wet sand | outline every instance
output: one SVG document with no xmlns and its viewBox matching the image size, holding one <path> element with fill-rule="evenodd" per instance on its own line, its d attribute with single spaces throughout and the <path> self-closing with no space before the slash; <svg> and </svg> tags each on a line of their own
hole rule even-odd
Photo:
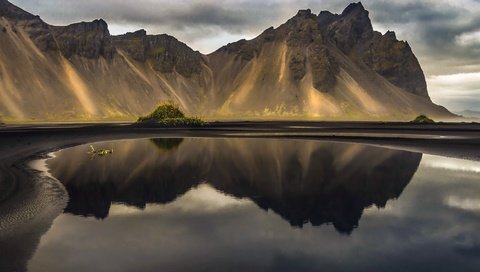
<svg viewBox="0 0 480 272">
<path fill-rule="evenodd" d="M 214 137 L 261 138 L 273 138 L 296 139 L 359 143 L 437 155 L 475 160 L 480 160 L 480 124 L 456 123 L 449 123 L 425 125 L 402 123 L 344 122 L 260 122 L 224 122 L 212 123 L 200 128 L 174 128 L 140 127 L 125 123 L 105 124 L 64 124 L 16 126 L 12 125 L 0 128 L 0 160 L 3 166 L 20 163 L 30 158 L 67 147 L 92 142 L 126 139 L 162 137 Z"/>
</svg>

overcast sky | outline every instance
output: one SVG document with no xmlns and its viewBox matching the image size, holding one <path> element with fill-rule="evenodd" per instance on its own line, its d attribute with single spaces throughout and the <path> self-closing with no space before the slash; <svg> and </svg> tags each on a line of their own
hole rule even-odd
<svg viewBox="0 0 480 272">
<path fill-rule="evenodd" d="M 243 38 L 252 38 L 271 26 L 277 27 L 295 14 L 298 9 L 310 8 L 316 13 L 326 9 L 338 14 L 352 1 L 334 0 L 227 0 L 220 1 L 208 0 L 31 0 L 10 0 L 15 4 L 32 13 L 39 15 L 50 24 L 64 25 L 80 21 L 88 21 L 98 18 L 103 18 L 109 23 L 111 34 L 118 34 L 143 28 L 150 34 L 168 33 L 203 53 L 209 53 L 227 43 Z M 444 105 L 455 111 L 466 109 L 480 110 L 480 0 L 425 0 L 421 1 L 403 0 L 364 0 L 363 4 L 370 12 L 370 16 L 375 29 L 382 32 L 393 29 L 397 34 L 397 38 L 408 41 L 418 58 L 426 74 L 430 94 L 434 102 Z"/>
</svg>

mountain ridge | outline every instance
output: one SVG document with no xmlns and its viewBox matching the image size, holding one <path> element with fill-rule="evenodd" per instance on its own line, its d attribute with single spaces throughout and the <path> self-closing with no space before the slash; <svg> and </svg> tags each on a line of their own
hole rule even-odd
<svg viewBox="0 0 480 272">
<path fill-rule="evenodd" d="M 443 118 L 454 116 L 447 110 L 431 102 L 421 67 L 407 42 L 397 40 L 394 32 L 380 33 L 373 30 L 368 13 L 360 2 L 351 4 L 339 15 L 324 10 L 317 15 L 308 10 L 301 10 L 285 23 L 276 28 L 271 27 L 252 40 L 241 40 L 224 46 L 206 56 L 167 34 L 149 35 L 144 30 L 113 36 L 109 32 L 107 23 L 102 19 L 63 26 L 53 26 L 4 0 L 0 0 L 0 35 L 5 42 L 0 48 L 0 99 L 0 115 L 13 119 L 70 120 L 129 119 L 147 112 L 161 101 L 172 100 L 189 113 L 214 118 L 313 118 L 327 120 L 407 120 L 421 113 Z"/>
</svg>

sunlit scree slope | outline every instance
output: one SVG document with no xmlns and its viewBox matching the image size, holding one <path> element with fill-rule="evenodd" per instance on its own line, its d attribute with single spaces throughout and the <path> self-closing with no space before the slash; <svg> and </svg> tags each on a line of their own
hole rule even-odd
<svg viewBox="0 0 480 272">
<path fill-rule="evenodd" d="M 445 108 L 435 105 L 429 98 L 423 71 L 407 42 L 397 40 L 394 32 L 380 33 L 373 30 L 368 13 L 360 3 L 350 4 L 340 15 L 324 11 L 317 15 L 308 10 L 303 10 L 278 28 L 271 27 L 253 40 L 242 40 L 227 45 L 208 55 L 201 54 L 169 35 L 149 35 L 143 30 L 118 36 L 111 36 L 106 21 L 81 22 L 67 26 L 53 26 L 4 0 L 0 0 L 0 117 L 7 120 L 80 120 L 131 119 L 150 111 L 159 103 L 166 100 L 173 101 L 188 113 L 205 117 L 242 119 L 253 118 L 282 118 L 334 120 L 409 120 L 419 114 L 426 114 L 435 118 L 447 118 L 452 116 Z"/>
</svg>

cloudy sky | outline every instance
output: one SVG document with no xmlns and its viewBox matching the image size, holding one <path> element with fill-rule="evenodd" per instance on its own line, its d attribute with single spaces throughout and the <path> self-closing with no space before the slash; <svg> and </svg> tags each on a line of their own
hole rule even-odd
<svg viewBox="0 0 480 272">
<path fill-rule="evenodd" d="M 298 9 L 310 8 L 316 13 L 326 9 L 338 14 L 352 1 L 334 0 L 195 0 L 81 0 L 10 0 L 15 4 L 35 14 L 40 15 L 48 23 L 62 25 L 80 21 L 88 21 L 98 18 L 103 18 L 109 23 L 111 34 L 119 34 L 144 28 L 151 34 L 169 33 L 202 53 L 210 53 L 222 45 L 243 38 L 252 38 L 271 26 L 277 27 L 295 14 Z M 363 0 L 363 4 L 370 12 L 370 16 L 375 29 L 381 31 L 392 30 L 396 32 L 399 39 L 407 40 L 412 47 L 426 73 L 430 94 L 433 100 L 455 111 L 466 109 L 480 110 L 480 0 Z"/>
</svg>

